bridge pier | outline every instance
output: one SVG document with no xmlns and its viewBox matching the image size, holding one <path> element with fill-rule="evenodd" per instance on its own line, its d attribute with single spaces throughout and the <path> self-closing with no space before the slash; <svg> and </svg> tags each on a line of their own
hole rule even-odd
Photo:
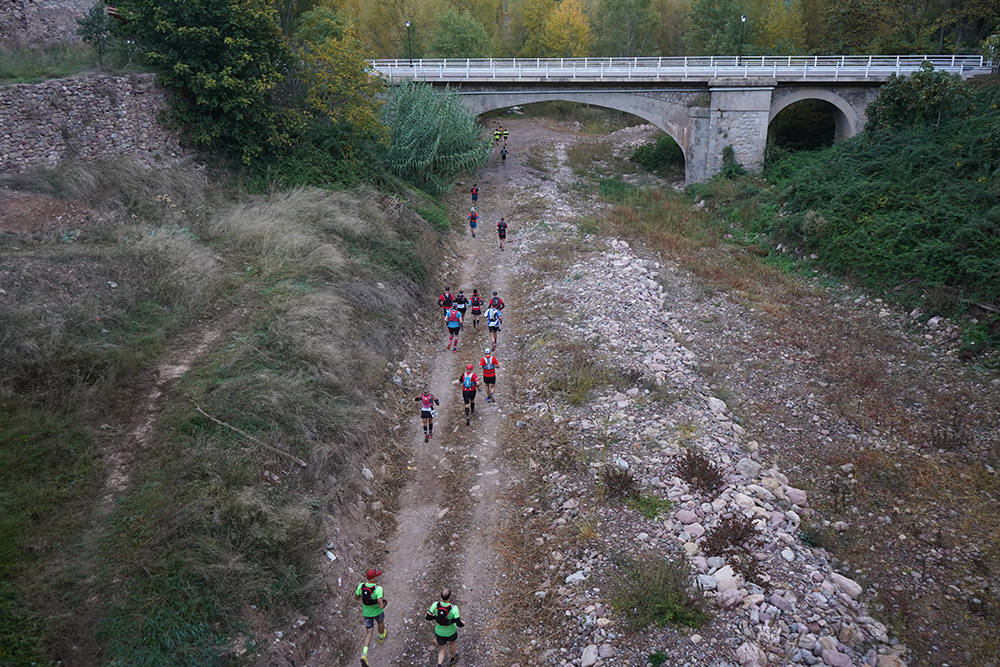
<svg viewBox="0 0 1000 667">
<path fill-rule="evenodd" d="M 723 152 L 726 146 L 732 146 L 736 161 L 749 170 L 758 170 L 762 166 L 765 152 L 773 91 L 777 85 L 774 79 L 714 79 L 709 82 L 710 102 L 708 111 L 707 126 L 700 127 L 698 134 L 704 138 L 705 152 L 696 168 L 699 174 L 694 182 L 701 182 L 720 172 L 723 167 Z M 704 123 L 703 113 L 698 120 Z"/>
</svg>

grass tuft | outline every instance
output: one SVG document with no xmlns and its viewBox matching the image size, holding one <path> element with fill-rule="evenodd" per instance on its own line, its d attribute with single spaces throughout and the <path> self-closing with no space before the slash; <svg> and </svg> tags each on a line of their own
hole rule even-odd
<svg viewBox="0 0 1000 667">
<path fill-rule="evenodd" d="M 614 579 L 611 586 L 611 604 L 623 617 L 623 624 L 631 631 L 640 631 L 652 625 L 659 626 L 671 625 L 675 626 L 698 627 L 709 619 L 702 595 L 693 589 L 690 574 L 682 559 L 672 561 L 647 555 L 637 560 L 627 559 L 619 566 L 619 574 Z"/>
</svg>

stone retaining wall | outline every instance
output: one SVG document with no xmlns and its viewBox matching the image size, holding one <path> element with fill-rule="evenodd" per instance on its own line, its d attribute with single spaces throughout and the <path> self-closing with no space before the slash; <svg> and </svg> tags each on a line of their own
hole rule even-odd
<svg viewBox="0 0 1000 667">
<path fill-rule="evenodd" d="M 32 84 L 0 85 L 0 173 L 20 172 L 35 166 L 53 166 L 67 157 L 98 158 L 128 155 L 147 165 L 167 165 L 177 163 L 188 155 L 180 146 L 177 133 L 164 128 L 156 118 L 166 107 L 168 92 L 154 85 L 155 74 L 142 74 L 123 76 L 97 75 L 90 74 Z"/>
<path fill-rule="evenodd" d="M 78 27 L 76 19 L 85 15 L 94 0 L 0 0 L 0 44 L 32 44 L 79 41 L 76 31 Z"/>
</svg>

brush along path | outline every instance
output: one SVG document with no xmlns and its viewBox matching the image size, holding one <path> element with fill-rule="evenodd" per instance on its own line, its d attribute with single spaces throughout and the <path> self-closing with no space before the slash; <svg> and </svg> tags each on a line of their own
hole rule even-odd
<svg viewBox="0 0 1000 667">
<path fill-rule="evenodd" d="M 518 457 L 532 474 L 509 495 L 509 535 L 521 534 L 512 569 L 523 574 L 522 591 L 503 590 L 503 608 L 531 609 L 529 614 L 501 616 L 507 640 L 524 648 L 509 661 L 524 665 L 645 665 L 654 653 L 667 665 L 765 664 L 900 665 L 905 648 L 890 640 L 885 626 L 870 615 L 862 586 L 837 570 L 825 551 L 812 548 L 796 537 L 803 517 L 811 515 L 807 494 L 765 460 L 725 401 L 714 394 L 689 345 L 682 304 L 664 311 L 665 292 L 690 280 L 680 269 L 620 240 L 581 235 L 571 217 L 593 211 L 596 204 L 580 198 L 562 164 L 566 146 L 555 146 L 557 189 L 539 187 L 534 204 L 542 224 L 524 226 L 518 245 L 532 251 L 516 267 L 511 281 L 533 297 L 522 309 L 523 327 L 532 333 L 515 341 L 522 373 L 530 367 L 536 380 L 517 394 L 517 404 L 526 406 L 502 444 L 519 447 Z M 646 606 L 679 592 L 675 619 L 701 607 L 712 617 L 698 628 L 630 628 L 641 610 L 623 613 L 611 603 L 620 587 L 616 580 L 629 558 L 677 562 L 690 573 L 692 586 L 648 591 L 653 582 L 640 573 L 624 604 Z M 752 530 L 745 539 L 716 532 L 727 517 L 745 517 Z M 683 466 L 687 451 L 699 451 L 710 470 Z M 620 488 L 611 488 L 614 479 L 625 479 Z"/>
</svg>

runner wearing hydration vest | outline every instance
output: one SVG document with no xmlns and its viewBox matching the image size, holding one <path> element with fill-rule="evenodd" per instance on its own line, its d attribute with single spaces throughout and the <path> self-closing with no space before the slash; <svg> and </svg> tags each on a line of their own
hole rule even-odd
<svg viewBox="0 0 1000 667">
<path fill-rule="evenodd" d="M 473 289 L 472 295 L 470 299 L 471 312 L 473 319 L 473 323 L 474 329 L 478 329 L 478 320 L 482 312 L 483 301 L 479 294 L 477 289 Z"/>
<path fill-rule="evenodd" d="M 413 400 L 421 402 L 421 417 L 423 425 L 424 439 L 426 443 L 433 435 L 433 418 L 435 414 L 434 406 L 440 404 L 438 399 L 426 388 L 423 393 Z"/>
<path fill-rule="evenodd" d="M 439 307 L 440 307 L 446 311 L 450 308 L 453 302 L 453 296 L 450 291 L 450 288 L 446 287 L 444 292 L 439 296 L 438 303 Z"/>
<path fill-rule="evenodd" d="M 475 400 L 478 387 L 478 378 L 473 369 L 473 365 L 469 363 L 466 367 L 466 372 L 461 375 L 459 379 L 459 383 L 462 388 L 462 392 L 466 421 L 466 425 L 469 426 L 471 415 L 474 415 L 475 409 Z"/>
<path fill-rule="evenodd" d="M 492 306 L 486 311 L 485 316 L 486 321 L 491 340 L 491 349 L 495 351 L 498 347 L 497 336 L 502 324 L 502 317 L 500 309 Z"/>
<path fill-rule="evenodd" d="M 502 130 L 502 137 L 504 142 L 504 146 L 506 146 L 510 133 L 508 129 L 504 128 Z"/>
<path fill-rule="evenodd" d="M 477 202 L 479 194 L 478 184 L 474 183 L 471 189 L 471 196 L 473 204 Z"/>
<path fill-rule="evenodd" d="M 486 402 L 495 402 L 494 395 L 494 386 L 496 382 L 496 369 L 499 364 L 498 360 L 491 352 L 491 348 L 486 348 L 479 364 L 482 369 L 483 381 L 486 392 Z"/>
<path fill-rule="evenodd" d="M 501 160 L 502 164 L 505 164 L 506 162 L 507 157 L 508 153 L 506 146 L 504 146 L 501 150 L 500 157 L 501 155 Z"/>
<path fill-rule="evenodd" d="M 501 251 L 503 251 L 508 228 L 508 224 L 503 217 L 497 224 L 497 229 L 499 240 L 499 247 Z"/>
<path fill-rule="evenodd" d="M 493 137 L 494 135 L 494 143 L 495 145 L 499 144 L 500 138 L 502 133 L 500 128 L 498 127 L 494 132 Z"/>
<path fill-rule="evenodd" d="M 458 310 L 464 322 L 469 303 L 467 298 L 464 294 L 464 290 L 460 290 L 458 295 L 454 298 L 453 307 Z"/>
<path fill-rule="evenodd" d="M 355 596 L 361 599 L 364 624 L 366 629 L 361 658 L 361 664 L 366 667 L 369 665 L 368 654 L 371 639 L 375 631 L 373 626 L 378 625 L 378 644 L 383 643 L 387 635 L 384 619 L 384 610 L 387 604 L 384 598 L 382 587 L 375 580 L 382 574 L 381 570 L 369 569 L 366 573 L 366 581 L 358 584 Z"/>
<path fill-rule="evenodd" d="M 489 303 L 489 307 L 497 308 L 497 309 L 502 311 L 505 308 L 504 303 L 498 295 L 498 291 L 494 290 L 491 298 Z"/>
<path fill-rule="evenodd" d="M 458 660 L 457 646 L 458 628 L 464 626 L 458 607 L 450 602 L 450 590 L 446 588 L 441 591 L 441 600 L 432 604 L 426 615 L 426 619 L 435 621 L 434 631 L 438 649 L 438 666 L 443 667 L 446 653 L 450 653 L 450 665 L 456 664 Z"/>
<path fill-rule="evenodd" d="M 445 312 L 445 318 L 446 324 L 449 334 L 449 341 L 446 350 L 450 349 L 454 352 L 457 351 L 458 336 L 462 326 L 462 315 L 452 304 Z"/>
<path fill-rule="evenodd" d="M 478 213 L 473 205 L 468 215 L 468 219 L 472 237 L 475 238 L 478 219 Z"/>
</svg>

